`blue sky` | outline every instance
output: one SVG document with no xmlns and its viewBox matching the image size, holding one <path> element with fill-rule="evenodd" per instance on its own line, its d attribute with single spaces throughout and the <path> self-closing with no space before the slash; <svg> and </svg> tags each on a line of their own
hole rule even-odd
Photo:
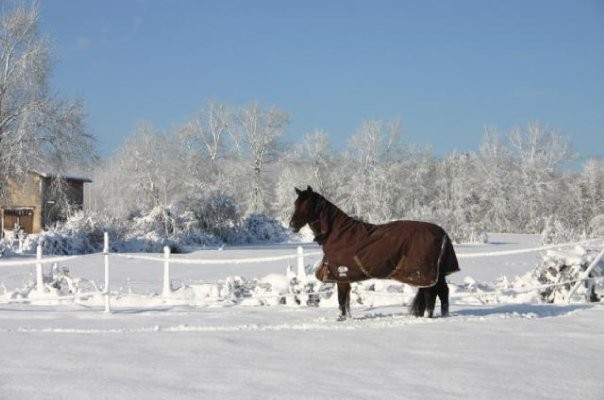
<svg viewBox="0 0 604 400">
<path fill-rule="evenodd" d="M 290 114 L 291 119 L 286 140 L 295 141 L 309 131 L 322 129 L 329 133 L 335 149 L 343 149 L 362 121 L 370 119 L 400 119 L 406 142 L 432 146 L 437 154 L 478 149 L 486 125 L 497 128 L 501 134 L 535 120 L 569 137 L 576 151 L 584 157 L 604 154 L 604 0 L 410 1 L 303 1 L 85 0 L 41 0 L 41 30 L 53 40 L 56 61 L 50 87 L 62 97 L 82 97 L 88 110 L 88 129 L 100 139 L 102 154 L 109 155 L 131 132 L 138 121 L 151 121 L 158 129 L 169 130 L 189 119 L 209 99 L 239 107 L 257 101 L 267 108 L 274 105 Z"/>
</svg>

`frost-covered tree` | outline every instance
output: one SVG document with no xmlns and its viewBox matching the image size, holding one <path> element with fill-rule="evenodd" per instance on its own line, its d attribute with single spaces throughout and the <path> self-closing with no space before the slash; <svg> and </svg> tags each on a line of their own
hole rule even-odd
<svg viewBox="0 0 604 400">
<path fill-rule="evenodd" d="M 305 135 L 301 142 L 301 156 L 305 162 L 303 168 L 310 170 L 311 178 L 308 183 L 326 196 L 329 196 L 333 190 L 334 183 L 332 183 L 330 178 L 331 150 L 330 142 L 328 134 L 324 131 L 320 130 L 316 130 Z"/>
<path fill-rule="evenodd" d="M 106 172 L 108 176 L 97 176 L 100 182 L 106 182 L 106 186 L 94 185 L 95 189 L 94 196 L 105 198 L 112 196 L 104 205 L 109 210 L 120 211 L 126 215 L 135 211 L 148 211 L 156 207 L 164 207 L 176 200 L 181 193 L 179 189 L 182 185 L 183 173 L 182 158 L 176 144 L 171 138 L 158 131 L 149 123 L 141 123 L 135 127 L 133 134 L 128 138 L 115 156 L 106 163 Z"/>
<path fill-rule="evenodd" d="M 288 223 L 293 211 L 293 206 L 296 196 L 294 193 L 294 187 L 300 187 L 305 181 L 305 179 L 299 177 L 299 173 L 301 170 L 295 167 L 295 164 L 288 164 L 280 168 L 280 172 L 277 180 L 275 184 L 275 194 L 276 198 L 275 207 L 276 211 L 275 216 L 284 223 Z"/>
<path fill-rule="evenodd" d="M 192 161 L 191 167 L 200 175 L 204 175 L 207 179 L 215 179 L 219 172 L 219 161 L 224 158 L 226 153 L 225 142 L 231 128 L 232 122 L 231 113 L 225 105 L 214 101 L 207 102 L 206 107 L 202 109 L 180 129 L 178 139 L 189 154 Z M 200 168 L 206 169 L 200 172 Z"/>
<path fill-rule="evenodd" d="M 389 173 L 391 164 L 400 151 L 400 123 L 397 121 L 386 123 L 378 120 L 364 121 L 355 134 L 351 137 L 349 147 L 350 151 L 348 161 L 350 168 L 354 172 L 350 178 L 348 187 L 350 198 L 350 210 L 353 214 L 372 221 L 379 221 L 391 219 L 394 215 L 392 214 L 394 201 L 392 194 L 392 188 L 393 182 Z"/>
<path fill-rule="evenodd" d="M 436 164 L 435 197 L 432 203 L 435 208 L 434 214 L 438 222 L 442 224 L 449 229 L 451 235 L 455 236 L 455 231 L 471 229 L 466 227 L 475 227 L 479 224 L 478 220 L 479 214 L 479 192 L 480 182 L 475 171 L 476 167 L 475 155 L 471 153 L 460 154 L 453 152 Z"/>
<path fill-rule="evenodd" d="M 508 136 L 509 143 L 519 158 L 522 163 L 523 173 L 530 173 L 529 168 L 540 170 L 546 173 L 553 172 L 564 163 L 573 159 L 574 155 L 571 149 L 569 140 L 557 131 L 548 128 L 537 122 L 530 122 L 526 127 L 513 129 Z"/>
<path fill-rule="evenodd" d="M 592 158 L 587 160 L 581 174 L 581 181 L 585 188 L 586 203 L 595 215 L 604 213 L 604 158 Z"/>
<path fill-rule="evenodd" d="M 278 218 L 287 222 L 291 216 L 291 207 L 297 196 L 293 188 L 310 186 L 328 198 L 335 200 L 338 192 L 338 187 L 341 183 L 339 180 L 337 164 L 330 143 L 329 136 L 324 130 L 315 130 L 304 135 L 300 142 L 295 144 L 280 154 L 278 165 L 279 174 L 275 186 L 275 194 L 276 200 L 274 204 Z"/>
<path fill-rule="evenodd" d="M 524 128 L 513 129 L 507 137 L 515 161 L 513 173 L 515 183 L 512 200 L 518 213 L 515 219 L 516 226 L 521 230 L 536 231 L 543 229 L 547 217 L 558 213 L 559 197 L 561 190 L 558 170 L 564 163 L 573 159 L 573 155 L 568 139 L 556 131 L 547 128 L 538 123 L 530 123 Z"/>
<path fill-rule="evenodd" d="M 47 199 L 50 200 L 45 205 L 45 217 L 47 220 L 43 223 L 48 226 L 48 221 L 64 221 L 72 217 L 81 210 L 79 205 L 72 202 L 75 195 L 74 189 L 69 184 L 66 180 L 59 177 L 53 177 L 49 182 L 47 189 Z"/>
<path fill-rule="evenodd" d="M 237 117 L 239 134 L 235 136 L 241 138 L 243 144 L 248 167 L 249 184 L 247 185 L 249 198 L 248 213 L 270 212 L 269 190 L 270 186 L 266 180 L 267 174 L 266 166 L 270 162 L 275 160 L 277 156 L 278 140 L 285 132 L 289 119 L 288 115 L 275 107 L 264 109 L 257 103 L 241 108 Z"/>
<path fill-rule="evenodd" d="M 591 158 L 585 162 L 578 179 L 571 179 L 573 189 L 571 193 L 575 195 L 575 201 L 574 205 L 577 211 L 578 221 L 588 233 L 601 234 L 604 230 L 604 159 L 600 158 Z"/>
<path fill-rule="evenodd" d="M 236 203 L 240 206 L 248 202 L 250 192 L 244 192 L 243 187 L 249 190 L 250 175 L 247 170 L 242 147 L 243 138 L 236 110 L 216 101 L 209 101 L 195 116 L 188 121 L 172 135 L 171 139 L 180 149 L 181 154 L 182 170 L 178 178 L 182 186 L 178 188 L 182 206 L 195 210 L 209 206 L 209 202 L 217 204 L 216 199 L 222 199 L 230 205 Z M 207 219 L 204 215 L 202 225 L 207 225 Z M 208 213 L 195 211 L 196 215 Z"/>
<path fill-rule="evenodd" d="M 39 12 L 35 4 L 30 7 L 20 4 L 4 2 L 0 17 L 0 180 L 14 174 L 20 174 L 33 168 L 51 170 L 56 173 L 75 166 L 90 165 L 96 158 L 94 147 L 94 139 L 85 131 L 84 122 L 85 113 L 81 102 L 56 98 L 48 88 L 48 78 L 52 70 L 50 42 L 38 30 Z"/>
<path fill-rule="evenodd" d="M 511 213 L 517 211 L 510 204 L 510 195 L 515 187 L 512 171 L 515 167 L 511 154 L 507 146 L 495 129 L 487 127 L 476 158 L 476 177 L 478 181 L 478 192 L 480 208 L 480 218 L 484 221 L 489 221 L 488 228 L 500 231 L 508 231 L 512 228 L 509 220 Z"/>
</svg>

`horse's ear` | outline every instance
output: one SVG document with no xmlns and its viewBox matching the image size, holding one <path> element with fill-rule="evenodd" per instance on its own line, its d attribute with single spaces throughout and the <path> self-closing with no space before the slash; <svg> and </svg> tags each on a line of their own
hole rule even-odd
<svg viewBox="0 0 604 400">
<path fill-rule="evenodd" d="M 299 189 L 296 187 L 295 186 L 295 190 L 298 195 L 301 195 L 303 192 Z"/>
<path fill-rule="evenodd" d="M 310 185 L 308 185 L 306 191 L 307 189 L 307 191 L 312 193 L 313 191 L 313 190 Z"/>
</svg>

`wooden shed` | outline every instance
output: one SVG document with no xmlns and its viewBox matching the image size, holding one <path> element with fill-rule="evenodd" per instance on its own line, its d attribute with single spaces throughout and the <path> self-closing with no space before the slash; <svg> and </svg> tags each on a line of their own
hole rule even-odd
<svg viewBox="0 0 604 400">
<path fill-rule="evenodd" d="M 34 171 L 24 174 L 18 178 L 8 180 L 5 184 L 4 198 L 0 200 L 0 221 L 2 229 L 0 233 L 4 236 L 6 232 L 12 231 L 17 227 L 25 233 L 38 233 L 44 228 L 64 218 L 65 213 L 61 208 L 68 204 L 74 208 L 82 208 L 84 201 L 84 184 L 92 182 L 89 178 L 59 175 Z M 62 188 L 60 192 L 55 190 L 59 182 Z"/>
</svg>

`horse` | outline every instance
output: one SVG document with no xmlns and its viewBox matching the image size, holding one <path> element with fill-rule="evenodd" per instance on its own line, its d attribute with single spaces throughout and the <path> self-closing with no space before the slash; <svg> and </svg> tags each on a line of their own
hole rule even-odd
<svg viewBox="0 0 604 400">
<path fill-rule="evenodd" d="M 350 217 L 335 205 L 308 186 L 306 190 L 295 189 L 298 196 L 294 204 L 294 210 L 289 226 L 295 232 L 299 232 L 301 228 L 308 224 L 314 235 L 314 240 L 322 246 L 324 256 L 315 272 L 316 277 L 322 282 L 336 282 L 338 291 L 339 320 L 351 319 L 350 304 L 351 283 L 372 279 L 393 279 L 419 288 L 409 309 L 410 313 L 417 317 L 433 317 L 437 296 L 441 305 L 441 317 L 449 316 L 449 289 L 445 277 L 450 274 L 459 270 L 458 261 L 449 236 L 440 226 L 427 222 L 399 220 L 380 225 L 372 224 Z"/>
</svg>

